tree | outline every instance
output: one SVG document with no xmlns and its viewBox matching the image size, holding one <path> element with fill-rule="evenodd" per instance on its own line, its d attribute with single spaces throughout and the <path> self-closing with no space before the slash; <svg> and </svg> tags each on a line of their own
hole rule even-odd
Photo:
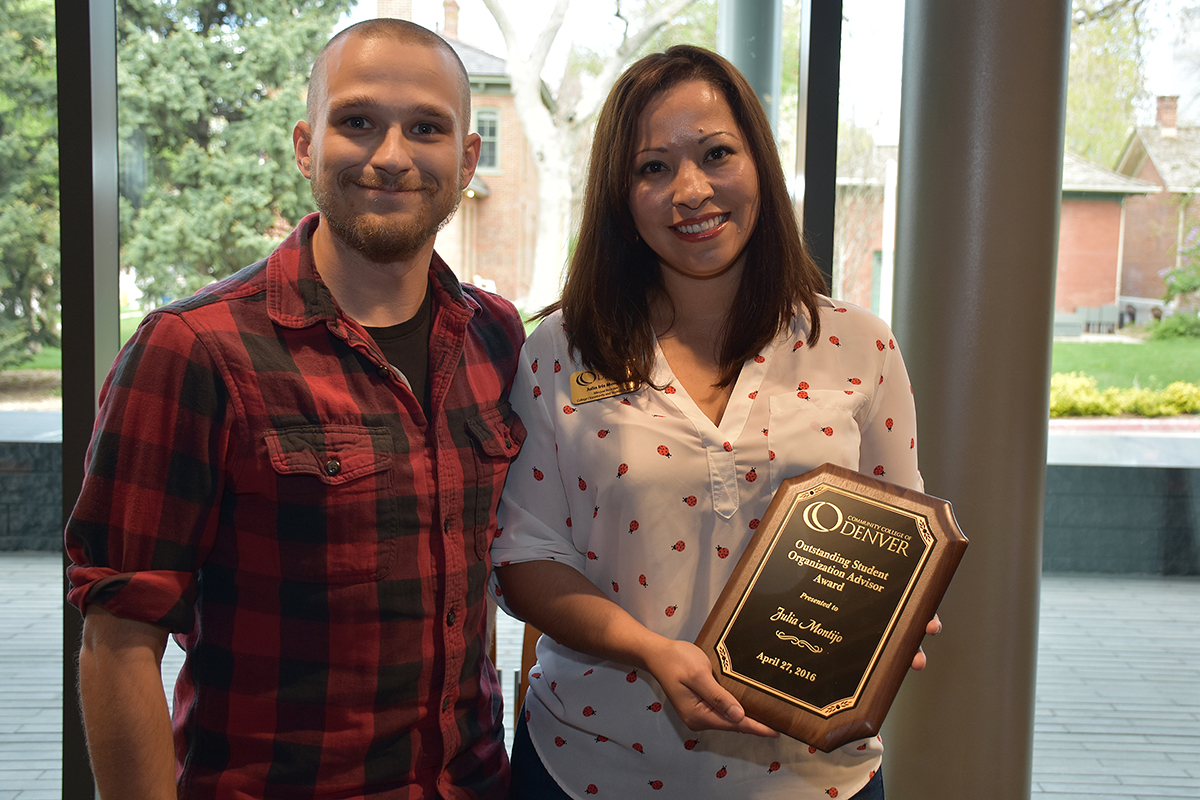
<svg viewBox="0 0 1200 800">
<path fill-rule="evenodd" d="M 266 255 L 313 205 L 307 180 L 293 166 L 291 126 L 304 116 L 304 99 L 311 62 L 352 0 L 120 0 L 118 26 L 118 75 L 120 99 L 122 266 L 134 269 L 139 286 L 155 303 L 183 296 Z"/>
<path fill-rule="evenodd" d="M 1145 67 L 1142 53 L 1147 37 L 1145 26 L 1146 0 L 1073 0 L 1065 139 L 1066 149 L 1099 164 L 1114 165 L 1132 129 L 1136 124 L 1137 103 L 1145 96 Z"/>
<path fill-rule="evenodd" d="M 52 0 L 6 0 L 0 7 L 0 88 L 0 367 L 24 362 L 41 347 L 59 345 L 59 280 L 58 157 L 54 7 Z"/>
<path fill-rule="evenodd" d="M 590 55 L 596 74 L 589 82 L 566 83 L 553 104 L 544 103 L 541 77 L 549 51 L 563 24 L 569 0 L 558 0 L 529 53 L 521 54 L 515 26 L 501 0 L 483 0 L 505 39 L 509 72 L 518 117 L 533 152 L 538 179 L 538 223 L 531 290 L 521 304 L 530 310 L 542 307 L 557 297 L 561 273 L 567 257 L 572 205 L 572 187 L 579 184 L 576 157 L 592 130 L 595 116 L 622 69 L 661 30 L 696 0 L 669 0 L 657 5 L 647 3 L 637 21 L 626 17 L 618 3 L 616 14 L 625 30 L 615 51 L 608 56 Z"/>
</svg>

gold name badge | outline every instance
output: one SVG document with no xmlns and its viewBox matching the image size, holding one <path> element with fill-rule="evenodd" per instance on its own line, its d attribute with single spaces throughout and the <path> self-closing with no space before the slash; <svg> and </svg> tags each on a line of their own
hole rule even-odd
<svg viewBox="0 0 1200 800">
<path fill-rule="evenodd" d="M 590 370 L 585 370 L 573 374 L 570 379 L 571 397 L 572 404 L 577 405 L 633 392 L 640 388 L 640 384 L 634 381 L 616 382 L 605 378 Z"/>
</svg>

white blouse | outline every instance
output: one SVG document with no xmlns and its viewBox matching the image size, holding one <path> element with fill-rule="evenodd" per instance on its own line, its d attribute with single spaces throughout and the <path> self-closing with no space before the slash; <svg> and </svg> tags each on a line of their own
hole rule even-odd
<svg viewBox="0 0 1200 800">
<path fill-rule="evenodd" d="M 822 297 L 820 342 L 806 345 L 807 323 L 801 312 L 789 330 L 742 367 L 720 425 L 713 424 L 675 380 L 660 349 L 652 387 L 600 400 L 572 404 L 570 379 L 585 368 L 571 360 L 559 313 L 545 320 L 526 343 L 510 399 L 529 431 L 522 450 L 510 469 L 499 512 L 500 531 L 491 548 L 494 564 L 553 559 L 571 565 L 648 628 L 669 637 L 693 642 L 780 482 L 828 461 L 919 490 L 923 485 L 917 467 L 914 403 L 902 358 L 885 323 L 867 311 Z M 828 755 L 784 735 L 777 740 L 721 731 L 691 732 L 680 720 L 651 674 L 570 650 L 544 636 L 539 640 L 524 711 L 533 743 L 550 774 L 573 798 L 646 796 L 692 800 L 705 797 L 808 798 L 852 797 L 880 767 L 882 744 L 878 737 L 853 742 Z M 503 604 L 494 576 L 490 588 Z"/>
</svg>

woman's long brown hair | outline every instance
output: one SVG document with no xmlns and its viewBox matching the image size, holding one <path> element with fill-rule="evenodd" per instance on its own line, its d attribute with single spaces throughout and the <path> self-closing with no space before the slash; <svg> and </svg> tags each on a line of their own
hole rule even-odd
<svg viewBox="0 0 1200 800">
<path fill-rule="evenodd" d="M 569 265 L 561 300 L 538 313 L 542 317 L 561 307 L 569 345 L 582 364 L 612 380 L 650 383 L 655 351 L 648 296 L 661 289 L 658 257 L 638 236 L 629 206 L 635 139 L 641 114 L 654 98 L 682 82 L 701 80 L 717 88 L 729 104 L 757 171 L 760 194 L 758 222 L 746 246 L 741 281 L 722 333 L 723 344 L 718 355 L 722 387 L 734 381 L 743 362 L 755 355 L 792 321 L 798 304 L 805 310 L 809 324 L 807 342 L 812 345 L 820 334 L 817 295 L 825 290 L 824 278 L 806 250 L 793 211 L 770 126 L 758 98 L 743 76 L 723 57 L 702 48 L 680 45 L 637 61 L 617 81 L 598 116 L 585 192 L 581 230 Z"/>
</svg>

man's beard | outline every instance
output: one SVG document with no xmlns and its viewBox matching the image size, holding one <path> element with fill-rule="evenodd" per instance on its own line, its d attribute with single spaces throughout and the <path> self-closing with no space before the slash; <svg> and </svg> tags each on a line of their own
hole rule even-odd
<svg viewBox="0 0 1200 800">
<path fill-rule="evenodd" d="M 451 220 L 461 200 L 461 191 L 438 192 L 436 184 L 426 182 L 417 187 L 411 186 L 402 181 L 387 181 L 375 176 L 363 175 L 353 181 L 341 176 L 335 179 L 338 188 L 333 189 L 316 177 L 318 173 L 314 167 L 314 178 L 311 182 L 311 191 L 324 220 L 338 238 L 370 260 L 380 263 L 389 263 L 411 257 Z M 370 188 L 389 189 L 418 189 L 428 195 L 433 205 L 422 206 L 420 211 L 406 215 L 397 222 L 361 214 L 355 215 L 346 209 L 344 203 L 351 182 Z"/>
</svg>

